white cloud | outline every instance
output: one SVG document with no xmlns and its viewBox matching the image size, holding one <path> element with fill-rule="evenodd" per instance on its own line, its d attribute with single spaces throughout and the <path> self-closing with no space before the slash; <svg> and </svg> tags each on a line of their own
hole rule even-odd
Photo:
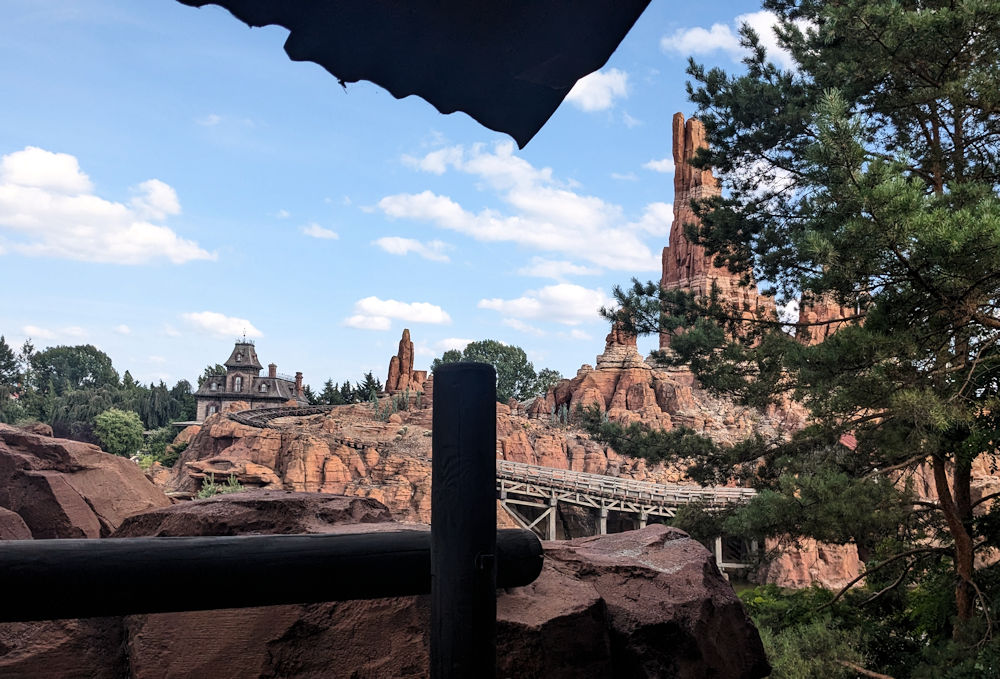
<svg viewBox="0 0 1000 679">
<path fill-rule="evenodd" d="M 435 324 L 447 324 L 451 322 L 450 316 L 439 306 L 424 302 L 414 302 L 410 303 L 393 300 L 383 300 L 374 296 L 370 296 L 357 301 L 354 306 L 355 314 L 345 319 L 344 324 L 356 328 L 374 330 L 389 330 L 393 319 L 409 322 Z"/>
<path fill-rule="evenodd" d="M 287 210 L 281 209 L 276 212 L 274 216 L 278 219 L 285 219 L 289 218 L 292 214 Z"/>
<path fill-rule="evenodd" d="M 117 334 L 127 335 L 131 334 L 131 330 L 128 325 L 124 324 L 120 324 L 113 329 Z"/>
<path fill-rule="evenodd" d="M 647 205 L 642 216 L 631 226 L 636 230 L 647 234 L 651 236 L 664 237 L 669 236 L 671 226 L 673 219 L 673 207 L 671 203 L 657 202 Z"/>
<path fill-rule="evenodd" d="M 533 257 L 529 265 L 518 270 L 517 274 L 528 276 L 561 280 L 570 275 L 595 275 L 600 273 L 600 269 L 578 265 L 568 261 L 550 260 L 538 257 Z"/>
<path fill-rule="evenodd" d="M 434 346 L 442 353 L 449 350 L 454 350 L 463 351 L 467 345 L 471 343 L 474 340 L 462 338 L 447 338 L 437 341 Z"/>
<path fill-rule="evenodd" d="M 619 173 L 613 172 L 610 176 L 614 179 L 621 181 L 638 181 L 638 176 L 634 172 L 624 173 Z"/>
<path fill-rule="evenodd" d="M 584 340 L 584 341 L 592 339 L 591 335 L 577 328 L 573 328 L 569 333 L 570 338 L 578 340 Z"/>
<path fill-rule="evenodd" d="M 562 283 L 535 290 L 529 290 L 519 298 L 507 300 L 497 298 L 480 300 L 477 307 L 497 311 L 509 317 L 524 319 L 550 321 L 570 325 L 576 325 L 583 322 L 600 320 L 598 311 L 601 307 L 610 305 L 613 301 L 599 289 L 589 289 L 574 284 Z"/>
<path fill-rule="evenodd" d="M 631 129 L 635 127 L 643 125 L 643 121 L 637 119 L 630 115 L 627 111 L 623 111 L 622 116 L 622 120 L 626 127 Z"/>
<path fill-rule="evenodd" d="M 485 242 L 512 242 L 532 249 L 558 253 L 611 269 L 634 272 L 659 270 L 659 258 L 641 239 L 645 236 L 640 225 L 626 221 L 622 207 L 575 191 L 571 183 L 555 179 L 550 168 L 537 169 L 514 153 L 514 144 L 502 141 L 488 150 L 480 143 L 468 148 L 458 146 L 442 156 L 448 159 L 444 165 L 482 180 L 481 189 L 493 189 L 512 211 L 508 216 L 490 208 L 473 213 L 450 198 L 430 191 L 386 196 L 377 205 L 389 218 L 424 220 L 440 228 L 456 231 Z M 422 167 L 421 160 L 413 160 L 414 167 Z"/>
<path fill-rule="evenodd" d="M 416 158 L 405 154 L 402 159 L 405 164 L 433 174 L 440 175 L 444 173 L 449 165 L 454 165 L 460 162 L 462 153 L 461 147 L 446 147 L 428 153 L 421 158 Z"/>
<path fill-rule="evenodd" d="M 621 98 L 626 98 L 628 93 L 628 73 L 615 68 L 604 71 L 596 71 L 578 80 L 565 99 L 581 110 L 588 112 L 607 110 L 613 107 L 616 99 Z"/>
<path fill-rule="evenodd" d="M 140 217 L 157 221 L 162 221 L 169 215 L 176 215 L 181 213 L 180 204 L 175 190 L 167 184 L 157 179 L 151 179 L 139 184 L 137 190 L 139 194 L 132 198 L 130 204 Z"/>
<path fill-rule="evenodd" d="M 151 355 L 147 357 L 148 362 L 155 364 L 163 364 L 167 362 L 167 359 L 164 357 L 156 355 Z"/>
<path fill-rule="evenodd" d="M 13 232 L 16 238 L 6 241 L 7 248 L 24 255 L 43 256 L 84 261 L 135 265 L 162 258 L 176 264 L 199 259 L 215 260 L 216 255 L 201 248 L 193 241 L 181 238 L 171 228 L 153 223 L 181 210 L 176 194 L 170 186 L 158 180 L 147 180 L 134 189 L 137 194 L 128 205 L 104 199 L 92 193 L 93 187 L 89 179 L 80 169 L 76 158 L 67 154 L 53 153 L 33 146 L 0 157 L 0 228 Z"/>
<path fill-rule="evenodd" d="M 368 316 L 359 314 L 348 317 L 344 322 L 345 325 L 359 329 L 374 330 L 389 330 L 391 327 L 391 318 L 380 316 Z"/>
<path fill-rule="evenodd" d="M 302 233 L 308 236 L 319 239 L 335 240 L 339 239 L 339 234 L 332 230 L 325 228 L 314 222 L 313 222 L 308 225 L 301 228 Z"/>
<path fill-rule="evenodd" d="M 211 127 L 218 125 L 222 120 L 222 116 L 215 114 L 208 114 L 198 119 L 197 118 L 196 123 L 202 126 Z"/>
<path fill-rule="evenodd" d="M 448 262 L 450 258 L 443 252 L 451 247 L 448 244 L 436 239 L 425 244 L 417 240 L 399 237 L 382 237 L 372 242 L 372 244 L 391 254 L 405 255 L 411 252 L 431 261 Z"/>
<path fill-rule="evenodd" d="M 77 158 L 69 154 L 51 152 L 37 147 L 29 146 L 22 151 L 11 153 L 0 158 L 0 180 L 5 185 L 13 185 L 25 188 L 44 189 L 48 192 L 74 196 L 91 192 L 93 186 L 88 176 L 80 170 Z"/>
<path fill-rule="evenodd" d="M 197 330 L 220 338 L 231 338 L 240 336 L 244 334 L 249 337 L 258 337 L 262 334 L 249 320 L 237 317 L 227 316 L 217 312 L 204 311 L 184 313 L 180 316 Z"/>
<path fill-rule="evenodd" d="M 777 24 L 777 17 L 771 12 L 763 11 L 738 15 L 730 25 L 719 23 L 714 24 L 708 29 L 701 27 L 679 29 L 672 34 L 661 38 L 660 45 L 663 52 L 675 52 L 684 56 L 722 51 L 734 61 L 739 61 L 745 57 L 747 52 L 740 44 L 739 27 L 743 24 L 748 24 L 758 34 L 761 43 L 766 49 L 769 59 L 783 68 L 790 69 L 796 67 L 790 54 L 779 46 L 777 36 L 774 29 Z M 805 22 L 797 22 L 804 31 L 809 25 Z"/>
<path fill-rule="evenodd" d="M 54 330 L 33 325 L 27 325 L 22 327 L 22 332 L 26 338 L 36 339 L 46 339 L 50 340 L 60 338 L 74 340 L 86 337 L 88 333 L 85 329 L 79 326 L 67 326 Z"/>
<path fill-rule="evenodd" d="M 34 339 L 53 339 L 56 337 L 56 333 L 48 329 L 32 325 L 27 325 L 22 327 L 22 333 L 27 337 Z"/>
<path fill-rule="evenodd" d="M 674 172 L 675 168 L 674 163 L 672 158 L 669 157 L 658 160 L 651 160 L 643 164 L 642 168 L 661 173 L 670 174 Z"/>
<path fill-rule="evenodd" d="M 181 335 L 180 331 L 179 331 L 173 326 L 169 324 L 164 324 L 163 329 L 163 334 L 169 337 L 177 337 Z"/>
<path fill-rule="evenodd" d="M 521 332 L 538 336 L 543 336 L 546 334 L 543 330 L 515 318 L 506 318 L 501 321 L 505 325 Z"/>
</svg>

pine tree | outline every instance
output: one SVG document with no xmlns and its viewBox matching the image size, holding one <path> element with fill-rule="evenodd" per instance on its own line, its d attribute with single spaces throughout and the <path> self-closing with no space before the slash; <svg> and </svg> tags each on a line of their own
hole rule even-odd
<svg viewBox="0 0 1000 679">
<path fill-rule="evenodd" d="M 758 438 L 703 454 L 694 470 L 707 480 L 722 481 L 742 472 L 765 490 L 744 517 L 744 526 L 765 534 L 792 531 L 867 546 L 872 581 L 892 572 L 884 597 L 944 559 L 951 567 L 956 634 L 976 616 L 991 616 L 989 598 L 981 592 L 989 579 L 976 573 L 976 555 L 1000 545 L 994 522 L 976 516 L 990 505 L 974 498 L 971 487 L 974 460 L 994 460 L 1000 433 L 1000 84 L 1000 2 L 975 0 L 963 3 L 849 0 L 833 3 L 769 0 L 764 5 L 779 15 L 781 41 L 796 61 L 796 70 L 784 72 L 769 62 L 757 36 L 747 27 L 741 36 L 750 53 L 745 74 L 734 76 L 690 62 L 690 91 L 712 147 L 695 164 L 716 169 L 723 195 L 693 205 L 703 224 L 686 230 L 724 265 L 766 284 L 781 302 L 809 298 L 837 302 L 848 310 L 848 321 L 824 341 L 811 345 L 800 340 L 825 326 L 746 320 L 745 310 L 641 284 L 616 292 L 622 311 L 608 314 L 642 332 L 673 331 L 671 360 L 690 364 L 704 385 L 761 408 L 791 396 L 809 408 L 812 424 L 789 439 Z M 929 469 L 937 499 L 917 503 L 898 480 Z"/>
</svg>

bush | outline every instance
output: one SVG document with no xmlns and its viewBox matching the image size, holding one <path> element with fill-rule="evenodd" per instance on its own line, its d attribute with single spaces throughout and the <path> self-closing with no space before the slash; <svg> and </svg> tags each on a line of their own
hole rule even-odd
<svg viewBox="0 0 1000 679">
<path fill-rule="evenodd" d="M 110 408 L 97 415 L 94 421 L 94 432 L 106 452 L 121 456 L 130 457 L 138 451 L 143 446 L 143 424 L 138 414 L 132 411 L 125 411 L 114 408 Z"/>
<path fill-rule="evenodd" d="M 245 487 L 240 484 L 234 474 L 230 474 L 226 484 L 217 484 L 213 473 L 209 473 L 207 479 L 203 480 L 202 486 L 196 496 L 199 499 L 205 499 L 220 494 L 235 493 L 244 491 Z"/>
</svg>

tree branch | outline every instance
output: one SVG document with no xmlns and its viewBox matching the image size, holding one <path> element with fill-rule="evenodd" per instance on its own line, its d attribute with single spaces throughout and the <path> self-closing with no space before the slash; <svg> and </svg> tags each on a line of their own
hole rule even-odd
<svg viewBox="0 0 1000 679">
<path fill-rule="evenodd" d="M 832 600 L 819 607 L 816 611 L 820 611 L 831 606 L 843 596 L 852 587 L 868 575 L 877 571 L 894 562 L 917 554 L 926 553 L 948 553 L 950 550 L 938 547 L 925 547 L 923 548 L 916 548 L 902 552 L 869 569 L 850 581 L 836 594 Z"/>
<path fill-rule="evenodd" d="M 866 677 L 873 679 L 894 679 L 894 677 L 869 670 L 852 662 L 838 659 L 835 662 Z"/>
</svg>

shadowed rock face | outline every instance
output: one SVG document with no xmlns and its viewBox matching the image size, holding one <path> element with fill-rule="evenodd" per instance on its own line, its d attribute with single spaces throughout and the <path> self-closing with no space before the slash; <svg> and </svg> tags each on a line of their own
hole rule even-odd
<svg viewBox="0 0 1000 679">
<path fill-rule="evenodd" d="M 676 529 L 652 525 L 640 531 L 546 544 L 546 563 L 539 578 L 531 586 L 498 592 L 498 676 L 531 679 L 653 677 L 750 679 L 765 676 L 768 670 L 759 638 L 728 583 L 719 575 L 707 550 Z M 429 664 L 429 597 L 405 597 L 377 600 L 76 620 L 0 626 L 0 677 L 211 677 L 215 679 L 364 677 L 368 678 L 427 677 Z M 386 508 L 373 500 L 330 495 L 259 491 L 179 504 L 130 518 L 113 537 L 258 533 L 329 533 L 392 528 Z M 190 583 L 203 588 L 224 587 L 225 582 Z"/>
<path fill-rule="evenodd" d="M 127 516 L 150 508 L 167 506 L 171 503 L 167 496 L 148 480 L 136 464 L 127 459 L 105 453 L 94 445 L 63 439 L 52 438 L 0 424 L 0 507 L 18 514 L 34 538 L 76 538 L 108 536 Z"/>
<path fill-rule="evenodd" d="M 578 79 L 602 67 L 647 5 L 650 0 L 547 0 L 543 2 L 466 2 L 462 0 L 339 0 L 333 3 L 302 0 L 178 0 L 184 4 L 200 7 L 209 4 L 221 5 L 250 26 L 282 25 L 291 31 L 284 48 L 291 60 L 317 62 L 343 83 L 369 80 L 387 89 L 396 99 L 417 94 L 444 114 L 462 110 L 484 126 L 511 135 L 522 148 L 548 120 Z"/>
</svg>

